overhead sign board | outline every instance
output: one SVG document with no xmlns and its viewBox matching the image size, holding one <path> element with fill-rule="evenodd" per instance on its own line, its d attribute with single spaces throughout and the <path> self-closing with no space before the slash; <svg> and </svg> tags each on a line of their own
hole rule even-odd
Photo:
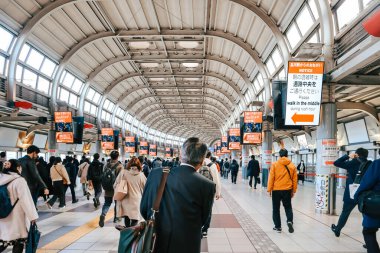
<svg viewBox="0 0 380 253">
<path fill-rule="evenodd" d="M 231 150 L 240 150 L 240 130 L 239 128 L 232 128 L 228 130 L 228 149 Z"/>
<path fill-rule="evenodd" d="M 227 136 L 222 136 L 221 147 L 221 153 L 223 154 L 230 153 L 230 150 L 228 150 L 228 140 Z"/>
<path fill-rule="evenodd" d="M 218 140 L 216 144 L 216 153 L 218 156 L 222 154 L 221 151 L 221 140 Z"/>
<path fill-rule="evenodd" d="M 73 127 L 72 118 L 72 113 L 70 112 L 55 112 L 54 115 L 55 126 L 56 132 L 56 139 L 57 143 L 73 143 L 74 141 Z"/>
<path fill-rule="evenodd" d="M 148 142 L 142 141 L 140 142 L 139 153 L 141 155 L 147 155 L 148 153 L 148 149 L 149 145 Z"/>
<path fill-rule="evenodd" d="M 114 149 L 114 132 L 112 128 L 102 128 L 101 131 L 101 145 L 103 150 L 110 150 Z"/>
<path fill-rule="evenodd" d="M 262 140 L 262 121 L 263 113 L 258 111 L 245 111 L 244 113 L 243 111 L 243 116 L 242 135 L 242 144 L 261 144 Z"/>
<path fill-rule="evenodd" d="M 166 147 L 165 152 L 165 157 L 172 157 L 173 156 L 173 152 L 172 148 L 168 147 Z"/>
<path fill-rule="evenodd" d="M 323 75 L 324 69 L 324 62 L 288 62 L 288 74 L 287 95 L 286 108 L 285 125 L 313 125 L 311 126 L 319 125 L 319 120 L 321 100 Z"/>
<path fill-rule="evenodd" d="M 157 156 L 157 145 L 155 144 L 150 144 L 149 147 L 149 155 L 152 156 Z"/>
<path fill-rule="evenodd" d="M 136 141 L 134 136 L 129 136 L 125 137 L 125 152 L 130 153 L 135 153 L 136 151 Z"/>
</svg>

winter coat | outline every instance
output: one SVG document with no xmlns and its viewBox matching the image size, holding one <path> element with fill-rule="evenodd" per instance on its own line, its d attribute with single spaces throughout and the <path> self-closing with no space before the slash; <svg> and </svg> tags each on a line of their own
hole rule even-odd
<svg viewBox="0 0 380 253">
<path fill-rule="evenodd" d="M 30 221 L 38 219 L 38 215 L 29 189 L 26 180 L 22 177 L 15 173 L 6 174 L 0 173 L 0 185 L 4 185 L 12 181 L 7 187 L 12 204 L 14 204 L 18 198 L 19 199 L 18 203 L 17 203 L 12 211 L 9 216 L 3 219 L 0 219 L 0 240 L 9 241 L 26 238 L 28 237 L 28 230 L 30 225 Z"/>
<path fill-rule="evenodd" d="M 116 208 L 117 206 L 117 217 L 121 217 L 128 216 L 130 219 L 139 220 L 141 219 L 140 210 L 140 204 L 143 192 L 146 182 L 146 178 L 142 172 L 136 172 L 131 170 L 127 170 L 123 169 L 119 174 L 116 180 L 114 187 L 123 179 L 127 181 L 128 188 L 128 192 L 126 197 L 121 201 L 117 201 Z"/>
<path fill-rule="evenodd" d="M 21 174 L 25 179 L 31 192 L 35 192 L 40 189 L 46 189 L 47 187 L 43 180 L 42 179 L 36 167 L 36 162 L 27 155 L 25 155 L 25 156 L 19 159 L 20 165 L 21 163 L 22 170 Z"/>
<path fill-rule="evenodd" d="M 349 203 L 354 204 L 355 202 L 354 200 L 350 198 L 349 189 L 349 185 L 353 183 L 356 176 L 358 172 L 360 166 L 362 162 L 366 162 L 367 160 L 368 159 L 356 158 L 355 158 L 349 161 L 349 155 L 345 155 L 338 159 L 334 162 L 334 166 L 347 170 L 348 175 L 347 173 L 346 185 L 343 198 L 343 201 Z"/>
<path fill-rule="evenodd" d="M 213 181 L 216 185 L 216 196 L 220 196 L 221 194 L 221 183 L 219 174 L 217 168 L 216 164 L 211 161 L 210 159 L 206 158 L 205 157 L 204 163 L 206 166 L 212 163 L 212 165 L 210 167 L 210 172 L 213 179 Z"/>
<path fill-rule="evenodd" d="M 215 193 L 215 184 L 197 172 L 194 168 L 189 165 L 183 163 L 178 167 L 174 167 L 169 173 L 166 186 L 160 206 L 159 211 L 156 215 L 157 233 L 157 252 L 174 253 L 199 253 L 201 250 L 201 229 L 210 215 L 211 210 Z M 141 213 L 144 219 L 151 218 L 153 205 L 161 179 L 163 173 L 161 169 L 156 169 L 151 171 L 150 175 L 145 188 L 141 203 Z"/>
<path fill-rule="evenodd" d="M 74 163 L 67 163 L 65 166 L 65 167 L 67 171 L 67 175 L 68 173 L 71 183 L 73 183 L 75 185 L 76 185 L 77 169 L 75 168 L 77 168 Z"/>
<path fill-rule="evenodd" d="M 50 177 L 50 167 L 48 167 L 48 164 L 44 162 L 40 162 L 39 164 L 38 162 L 37 168 L 40 175 L 46 186 L 48 187 L 49 191 L 52 189 L 52 181 Z M 43 190 L 42 188 L 41 191 Z"/>
<path fill-rule="evenodd" d="M 260 169 L 259 162 L 257 160 L 251 159 L 248 164 L 247 169 L 247 176 L 254 177 L 258 177 L 260 173 Z"/>
<path fill-rule="evenodd" d="M 237 173 L 239 169 L 239 166 L 237 162 L 232 162 L 230 165 L 230 166 L 231 173 Z"/>
<path fill-rule="evenodd" d="M 292 188 L 293 193 L 296 193 L 298 181 L 297 173 L 296 168 L 289 158 L 285 157 L 282 157 L 277 161 L 271 164 L 267 190 L 269 192 L 279 190 L 291 190 Z M 285 166 L 287 166 L 290 172 L 288 172 Z"/>
<path fill-rule="evenodd" d="M 299 173 L 300 174 L 304 174 L 306 169 L 305 170 L 305 165 L 301 163 L 299 165 L 298 163 L 297 170 Z"/>
<path fill-rule="evenodd" d="M 380 191 L 380 159 L 376 159 L 378 160 L 373 161 L 371 165 L 369 166 L 362 179 L 361 178 L 360 186 L 355 194 L 355 201 L 357 201 L 360 194 L 365 191 L 372 190 L 376 191 Z M 368 228 L 380 228 L 380 219 L 378 219 L 372 218 L 364 214 L 363 215 L 363 221 L 362 223 L 363 227 Z"/>
<path fill-rule="evenodd" d="M 87 182 L 88 169 L 90 165 L 89 163 L 85 162 L 84 162 L 80 164 L 79 167 L 78 173 L 78 177 L 80 177 L 80 183 L 83 184 Z"/>
<path fill-rule="evenodd" d="M 50 170 L 50 175 L 53 182 L 55 181 L 59 181 L 63 180 L 67 182 L 67 186 L 68 185 L 71 183 L 71 180 L 67 172 L 67 171 L 64 166 L 60 163 L 56 165 L 53 165 Z"/>
<path fill-rule="evenodd" d="M 102 163 L 98 160 L 93 160 L 90 165 L 89 170 L 88 168 L 87 180 L 90 181 L 90 180 L 94 182 L 92 183 L 100 183 L 101 181 L 101 176 L 103 172 L 103 170 L 104 164 Z"/>
</svg>

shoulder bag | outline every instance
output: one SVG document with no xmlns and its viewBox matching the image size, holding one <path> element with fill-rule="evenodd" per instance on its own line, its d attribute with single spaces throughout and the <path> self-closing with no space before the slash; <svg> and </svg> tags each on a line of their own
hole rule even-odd
<svg viewBox="0 0 380 253">
<path fill-rule="evenodd" d="M 359 168 L 357 175 L 356 175 L 353 183 L 349 185 L 349 190 L 351 200 L 352 199 L 354 199 L 354 196 L 360 185 L 360 182 L 366 171 L 372 162 L 373 161 L 366 161 L 364 164 L 363 162 Z"/>
<path fill-rule="evenodd" d="M 69 184 L 68 183 L 68 181 L 64 178 L 66 177 L 63 177 L 64 176 L 60 173 L 59 172 L 56 167 L 56 165 L 53 165 L 55 170 L 62 178 L 64 186 L 65 185 Z"/>
<path fill-rule="evenodd" d="M 120 183 L 119 181 L 115 186 L 115 189 L 113 199 L 117 201 L 121 201 L 127 196 L 128 192 L 128 183 L 126 179 L 124 179 L 124 173 L 123 175 L 122 173 Z M 119 172 L 121 173 L 123 172 Z"/>
<path fill-rule="evenodd" d="M 149 253 L 154 252 L 156 243 L 155 218 L 156 213 L 158 213 L 162 197 L 164 192 L 167 179 L 170 171 L 170 167 L 164 167 L 163 172 L 160 183 L 152 209 L 153 213 L 149 220 L 142 222 L 136 226 L 127 228 L 121 227 L 116 227 L 120 232 L 120 236 L 118 250 L 119 253 Z"/>
<path fill-rule="evenodd" d="M 370 191 L 365 191 L 360 194 L 358 198 L 358 207 L 359 211 L 368 216 L 375 219 L 380 219 L 380 211 L 379 213 L 380 207 L 380 191 L 368 190 Z"/>
</svg>

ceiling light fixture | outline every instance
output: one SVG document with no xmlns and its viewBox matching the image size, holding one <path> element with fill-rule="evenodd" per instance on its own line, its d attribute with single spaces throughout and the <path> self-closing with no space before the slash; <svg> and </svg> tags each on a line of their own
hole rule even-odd
<svg viewBox="0 0 380 253">
<path fill-rule="evenodd" d="M 133 42 L 129 42 L 129 47 L 130 47 L 134 49 L 148 49 L 150 47 L 150 43 L 146 41 L 135 41 Z"/>
<path fill-rule="evenodd" d="M 188 81 L 199 81 L 202 79 L 198 78 L 183 78 L 183 80 Z"/>
<path fill-rule="evenodd" d="M 163 81 L 166 79 L 164 78 L 157 77 L 155 78 L 150 78 L 151 81 Z"/>
<path fill-rule="evenodd" d="M 147 62 L 139 64 L 142 66 L 140 67 L 147 68 L 155 68 L 159 66 L 159 63 L 151 62 Z"/>
<path fill-rule="evenodd" d="M 179 44 L 178 45 L 183 48 L 189 49 L 193 49 L 197 47 L 198 47 L 199 43 L 200 42 L 194 41 L 181 41 L 177 43 Z"/>
<path fill-rule="evenodd" d="M 181 64 L 184 65 L 182 66 L 189 68 L 195 68 L 199 66 L 199 63 L 193 62 L 186 62 Z"/>
</svg>

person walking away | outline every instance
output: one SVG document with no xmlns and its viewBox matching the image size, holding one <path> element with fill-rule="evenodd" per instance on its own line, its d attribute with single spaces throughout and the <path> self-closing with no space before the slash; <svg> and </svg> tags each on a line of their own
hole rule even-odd
<svg viewBox="0 0 380 253">
<path fill-rule="evenodd" d="M 104 164 L 99 161 L 100 157 L 98 153 L 95 153 L 93 157 L 94 158 L 89 167 L 87 179 L 89 183 L 89 187 L 90 186 L 94 189 L 95 193 L 95 197 L 93 199 L 94 204 L 95 208 L 96 208 L 101 205 L 99 199 L 102 193 L 101 179 L 102 177 Z"/>
<path fill-rule="evenodd" d="M 219 173 L 219 177 L 220 175 L 220 166 L 216 159 L 216 157 L 211 157 L 211 161 L 216 165 L 218 173 Z"/>
<path fill-rule="evenodd" d="M 157 157 L 153 162 L 153 169 L 157 168 L 161 168 L 162 166 L 162 162 L 161 158 Z"/>
<path fill-rule="evenodd" d="M 45 184 L 48 188 L 50 193 L 52 191 L 50 191 L 52 183 L 50 176 L 50 171 L 47 166 L 47 164 L 44 160 L 43 157 L 39 157 L 37 160 L 36 165 L 38 171 L 41 177 Z M 40 191 L 39 197 L 41 195 L 44 199 L 45 202 L 49 197 L 48 195 L 44 195 L 43 191 Z"/>
<path fill-rule="evenodd" d="M 199 253 L 201 250 L 201 238 L 200 233 L 201 229 L 209 217 L 211 210 L 214 196 L 216 192 L 215 183 L 207 179 L 196 171 L 202 167 L 207 150 L 207 145 L 201 142 L 198 138 L 193 137 L 186 140 L 183 144 L 181 150 L 181 165 L 172 169 L 168 175 L 167 181 L 158 213 L 156 213 L 156 229 L 157 237 L 156 252 L 175 253 Z M 144 191 L 141 203 L 141 214 L 146 221 L 152 216 L 152 208 L 163 173 L 161 169 L 152 170 L 147 182 Z"/>
<path fill-rule="evenodd" d="M 254 155 L 252 155 L 247 167 L 247 174 L 250 179 L 249 180 L 249 185 L 251 189 L 252 187 L 252 179 L 254 179 L 254 189 L 256 189 L 257 184 L 259 175 L 260 173 L 260 169 L 259 162 L 256 160 Z"/>
<path fill-rule="evenodd" d="M 144 174 L 146 178 L 148 178 L 150 171 L 148 163 L 145 161 L 143 156 L 139 156 L 138 158 L 141 165 L 142 163 L 142 168 L 143 174 Z"/>
<path fill-rule="evenodd" d="M 223 166 L 224 176 L 225 179 L 228 179 L 228 177 L 230 170 L 230 161 L 229 163 L 228 158 L 226 158 Z"/>
<path fill-rule="evenodd" d="M 334 233 L 336 237 L 339 237 L 341 231 L 345 225 L 348 219 L 350 214 L 357 204 L 355 200 L 350 198 L 349 189 L 349 185 L 353 183 L 361 165 L 366 163 L 368 155 L 368 150 L 363 148 L 358 148 L 354 154 L 344 155 L 338 159 L 334 162 L 334 166 L 347 170 L 346 186 L 343 197 L 343 208 L 338 221 L 337 225 L 333 224 L 331 225 L 331 229 Z M 369 164 L 366 165 L 369 166 Z"/>
<path fill-rule="evenodd" d="M 0 252 L 4 251 L 8 245 L 13 245 L 12 253 L 22 253 L 24 248 L 25 242 L 27 241 L 29 225 L 31 223 L 35 223 L 38 218 L 38 216 L 27 182 L 21 175 L 21 167 L 19 162 L 15 159 L 10 159 L 9 161 L 5 161 L 3 170 L 0 174 L 0 187 L 2 194 L 0 194 L 1 212 L 3 213 L 8 197 L 10 198 L 11 209 L 9 214 L 5 217 L 0 219 Z"/>
<path fill-rule="evenodd" d="M 126 169 L 121 170 L 117 178 L 114 187 L 122 181 L 120 180 L 126 180 L 128 187 L 128 193 L 126 197 L 122 200 L 117 202 L 117 208 L 116 206 L 117 214 L 117 218 L 124 218 L 125 225 L 126 227 L 135 226 L 141 218 L 140 211 L 140 205 L 144 189 L 146 182 L 146 178 L 142 171 L 142 167 L 140 162 L 138 158 L 134 157 L 128 162 Z"/>
<path fill-rule="evenodd" d="M 221 194 L 221 184 L 218 170 L 216 165 L 211 159 L 211 153 L 212 152 L 208 151 L 204 160 L 204 166 L 200 169 L 202 170 L 206 164 L 206 169 L 208 169 L 211 174 L 212 180 L 215 184 L 216 186 L 216 190 L 215 199 L 217 200 L 220 198 Z M 208 230 L 210 226 L 212 215 L 212 207 L 211 209 L 210 214 L 203 227 L 202 228 L 202 236 L 203 238 L 207 238 L 208 234 Z"/>
<path fill-rule="evenodd" d="M 55 160 L 52 167 L 50 169 L 50 176 L 53 184 L 54 190 L 54 196 L 49 200 L 46 203 L 46 204 L 50 210 L 51 209 L 55 203 L 57 199 L 58 197 L 59 199 L 59 208 L 65 208 L 66 203 L 65 198 L 65 194 L 67 187 L 67 185 L 71 185 L 71 181 L 66 169 L 65 170 L 65 166 L 62 165 L 62 159 L 59 157 L 55 157 Z"/>
<path fill-rule="evenodd" d="M 88 201 L 90 196 L 90 195 L 87 189 L 88 183 L 87 181 L 88 169 L 90 165 L 90 162 L 88 158 L 84 158 L 86 159 L 79 165 L 78 170 L 78 177 L 80 177 L 80 182 L 82 186 L 83 194 L 83 196 L 86 196 Z"/>
<path fill-rule="evenodd" d="M 173 167 L 177 167 L 181 165 L 180 164 L 179 157 L 176 157 L 174 163 L 173 162 Z"/>
<path fill-rule="evenodd" d="M 76 197 L 75 189 L 76 187 L 76 182 L 77 172 L 76 167 L 74 163 L 74 159 L 72 157 L 68 157 L 67 160 L 67 164 L 66 162 L 65 169 L 66 169 L 70 179 L 71 184 L 69 184 L 65 185 L 65 194 L 67 190 L 69 187 L 71 192 L 72 198 L 72 203 L 74 204 L 78 202 L 79 201 Z"/>
<path fill-rule="evenodd" d="M 239 166 L 236 160 L 234 159 L 233 159 L 231 164 L 230 167 L 231 175 L 231 179 L 233 184 L 236 184 L 237 177 L 239 169 Z"/>
<path fill-rule="evenodd" d="M 51 179 L 50 172 L 51 168 L 54 164 L 55 160 L 55 156 L 50 156 L 49 159 L 49 163 L 47 163 L 46 168 L 47 172 L 48 170 L 49 180 L 48 178 L 49 182 L 49 185 L 47 185 L 49 192 L 49 198 L 52 195 L 54 195 L 54 190 L 53 183 Z"/>
<path fill-rule="evenodd" d="M 40 150 L 36 145 L 32 145 L 27 148 L 27 155 L 19 159 L 22 169 L 21 175 L 24 177 L 28 185 L 30 191 L 32 195 L 33 200 L 36 206 L 39 193 L 39 192 L 42 188 L 44 192 L 44 195 L 49 195 L 49 191 L 46 185 L 42 179 L 36 167 L 35 159 L 36 160 L 37 159 L 39 152 L 40 154 Z"/>
<path fill-rule="evenodd" d="M 302 185 L 304 185 L 305 175 L 306 168 L 303 160 L 300 160 L 302 161 L 298 164 L 297 168 L 298 174 L 297 185 L 299 180 L 300 181 L 301 179 Z"/>
<path fill-rule="evenodd" d="M 354 197 L 355 202 L 357 202 L 359 195 L 366 191 L 380 191 L 380 159 L 375 160 L 371 163 L 361 180 L 360 185 Z M 362 232 L 367 250 L 368 253 L 380 253 L 379 245 L 377 241 L 376 234 L 380 226 L 380 220 L 369 216 L 363 213 L 363 219 L 362 224 L 363 228 Z"/>
<path fill-rule="evenodd" d="M 273 220 L 275 227 L 272 229 L 279 233 L 282 231 L 281 223 L 280 210 L 281 201 L 284 207 L 287 219 L 288 230 L 290 234 L 294 232 L 293 221 L 293 214 L 291 200 L 294 196 L 297 190 L 297 174 L 295 165 L 291 161 L 288 157 L 288 152 L 286 149 L 282 149 L 279 151 L 280 159 L 271 165 L 269 177 L 267 190 L 269 194 L 272 198 L 273 212 Z"/>
<path fill-rule="evenodd" d="M 4 164 L 5 161 L 7 161 L 6 156 L 6 152 L 0 152 L 0 172 L 2 171 Z"/>
<path fill-rule="evenodd" d="M 105 192 L 104 197 L 105 200 L 103 205 L 101 214 L 99 220 L 99 226 L 102 227 L 104 226 L 105 217 L 109 210 L 111 205 L 112 205 L 114 193 L 114 184 L 118 175 L 123 168 L 123 165 L 118 161 L 119 157 L 119 152 L 114 150 L 110 153 L 110 157 L 111 159 L 106 165 L 103 173 L 102 180 L 102 186 Z M 115 201 L 114 214 L 114 222 L 116 222 L 116 203 Z"/>
</svg>

